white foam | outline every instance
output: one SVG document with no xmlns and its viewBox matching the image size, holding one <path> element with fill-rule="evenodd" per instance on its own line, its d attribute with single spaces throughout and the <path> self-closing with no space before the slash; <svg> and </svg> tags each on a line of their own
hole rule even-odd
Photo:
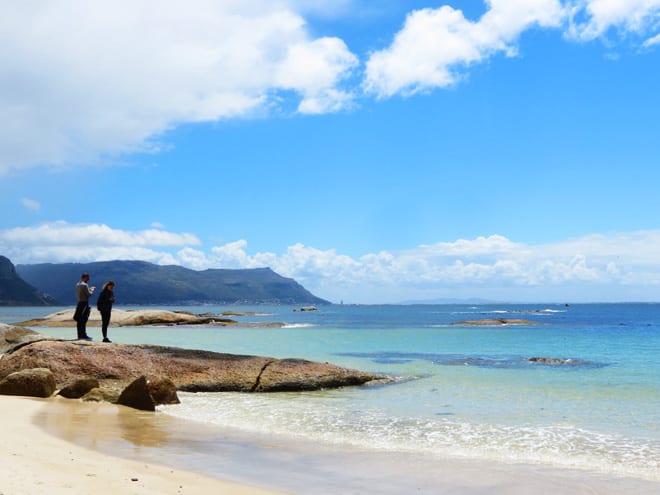
<svg viewBox="0 0 660 495">
<path fill-rule="evenodd" d="M 274 435 L 303 440 L 385 451 L 412 452 L 444 457 L 477 459 L 511 463 L 527 463 L 566 468 L 582 468 L 656 480 L 660 480 L 660 441 L 627 439 L 621 436 L 592 432 L 565 425 L 543 426 L 510 426 L 475 424 L 459 419 L 444 417 L 439 419 L 397 418 L 378 410 L 361 410 L 346 407 L 342 395 L 306 393 L 267 395 L 231 394 L 181 394 L 182 405 L 163 407 L 165 413 L 261 435 Z"/>
</svg>

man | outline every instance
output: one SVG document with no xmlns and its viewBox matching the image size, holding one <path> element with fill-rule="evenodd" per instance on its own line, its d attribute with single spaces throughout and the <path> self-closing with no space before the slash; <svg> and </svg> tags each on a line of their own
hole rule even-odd
<svg viewBox="0 0 660 495">
<path fill-rule="evenodd" d="M 90 312 L 89 299 L 95 290 L 95 286 L 89 287 L 88 282 L 90 278 L 89 274 L 83 273 L 80 280 L 76 286 L 76 294 L 78 302 L 73 318 L 77 323 L 77 339 L 90 341 L 93 339 L 87 335 L 86 326 Z"/>
</svg>

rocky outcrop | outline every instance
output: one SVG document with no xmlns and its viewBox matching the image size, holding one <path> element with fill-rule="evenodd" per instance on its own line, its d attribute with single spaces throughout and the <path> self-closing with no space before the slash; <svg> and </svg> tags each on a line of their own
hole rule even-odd
<svg viewBox="0 0 660 495">
<path fill-rule="evenodd" d="M 490 326 L 513 325 L 537 325 L 540 323 L 534 321 L 523 319 L 521 319 L 495 318 L 497 319 L 491 319 L 469 320 L 461 321 L 452 323 L 452 325 L 475 326 Z"/>
<path fill-rule="evenodd" d="M 258 392 L 269 391 L 311 390 L 326 388 L 337 388 L 349 385 L 360 385 L 365 383 L 363 374 L 324 363 L 318 363 L 297 359 L 280 359 L 270 363 L 263 369 L 253 390 Z"/>
<path fill-rule="evenodd" d="M 0 358 L 0 379 L 16 371 L 41 367 L 49 367 L 60 387 L 76 379 L 94 378 L 104 387 L 119 390 L 144 374 L 159 376 L 171 380 L 179 391 L 202 391 L 217 392 L 224 391 L 257 392 L 313 390 L 363 384 L 375 380 L 384 380 L 382 376 L 344 368 L 326 363 L 319 363 L 296 359 L 283 360 L 267 357 L 237 355 L 160 346 L 142 345 L 106 344 L 82 341 L 55 341 L 41 340 L 8 352 Z"/>
<path fill-rule="evenodd" d="M 21 344 L 38 340 L 43 339 L 45 336 L 26 328 L 0 323 L 0 354 L 1 354 L 14 347 Z"/>
<path fill-rule="evenodd" d="M 0 382 L 0 395 L 13 395 L 46 398 L 52 396 L 56 389 L 56 380 L 54 375 L 48 368 L 37 368 L 35 369 L 25 369 L 11 373 L 5 377 Z"/>
<path fill-rule="evenodd" d="M 111 326 L 135 326 L 158 325 L 196 325 L 200 324 L 215 325 L 233 325 L 238 323 L 234 320 L 209 314 L 197 315 L 189 312 L 154 309 L 130 310 L 112 309 Z M 73 319 L 74 309 L 68 309 L 37 319 L 22 322 L 15 324 L 21 327 L 39 326 L 46 327 L 68 327 L 75 326 Z M 101 315 L 96 308 L 92 306 L 87 326 L 101 326 Z"/>
</svg>

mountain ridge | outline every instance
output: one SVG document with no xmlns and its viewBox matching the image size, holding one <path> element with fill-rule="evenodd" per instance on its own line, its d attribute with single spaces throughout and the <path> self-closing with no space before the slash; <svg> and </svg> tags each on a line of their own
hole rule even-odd
<svg viewBox="0 0 660 495">
<path fill-rule="evenodd" d="M 293 279 L 283 277 L 269 268 L 241 269 L 209 269 L 198 271 L 176 265 L 158 265 L 144 261 L 130 260 L 115 260 L 89 263 L 49 263 L 16 265 L 16 271 L 26 282 L 49 294 L 63 304 L 76 304 L 74 287 L 83 272 L 90 273 L 90 285 L 96 285 L 98 292 L 106 281 L 113 280 L 116 284 L 115 292 L 118 304 L 139 305 L 177 304 L 182 305 L 223 304 L 329 304 L 329 302 L 314 295 Z"/>
<path fill-rule="evenodd" d="M 30 306 L 53 305 L 59 302 L 40 291 L 35 287 L 25 281 L 17 274 L 16 269 L 12 262 L 4 256 L 0 256 L 0 306 Z"/>
</svg>

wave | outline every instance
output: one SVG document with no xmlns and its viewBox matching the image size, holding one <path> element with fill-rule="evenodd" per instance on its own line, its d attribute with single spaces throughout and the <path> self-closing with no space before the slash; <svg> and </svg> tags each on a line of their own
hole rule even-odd
<svg viewBox="0 0 660 495">
<path fill-rule="evenodd" d="M 305 323 L 298 323 L 296 324 L 285 324 L 280 328 L 286 329 L 307 328 L 319 326 L 317 324 Z"/>
<path fill-rule="evenodd" d="M 660 481 L 660 441 L 649 439 L 632 439 L 620 435 L 600 433 L 563 425 L 537 426 L 513 426 L 489 424 L 477 424 L 456 419 L 452 416 L 442 415 L 435 420 L 388 416 L 380 409 L 344 408 L 331 398 L 316 394 L 284 394 L 266 396 L 249 394 L 226 393 L 222 394 L 181 394 L 182 405 L 163 407 L 162 411 L 172 415 L 261 435 L 277 435 L 285 438 L 356 447 L 369 450 L 411 452 L 433 456 L 486 460 L 509 463 L 527 463 L 566 468 L 580 468 Z"/>
</svg>

